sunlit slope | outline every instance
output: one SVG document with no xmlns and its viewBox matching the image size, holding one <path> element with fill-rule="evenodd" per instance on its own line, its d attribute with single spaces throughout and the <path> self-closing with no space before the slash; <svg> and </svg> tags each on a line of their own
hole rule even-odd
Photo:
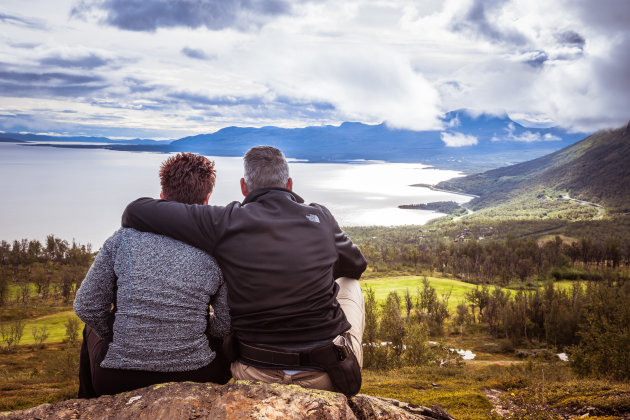
<svg viewBox="0 0 630 420">
<path fill-rule="evenodd" d="M 608 208 L 630 209 L 630 134 L 630 127 L 598 132 L 572 145 L 551 154 L 526 162 L 444 182 L 438 185 L 439 188 L 470 193 L 481 196 L 470 203 L 473 208 L 478 209 L 505 203 L 523 196 L 535 194 L 539 198 L 544 199 L 545 193 L 565 192 L 573 198 L 594 202 Z"/>
</svg>

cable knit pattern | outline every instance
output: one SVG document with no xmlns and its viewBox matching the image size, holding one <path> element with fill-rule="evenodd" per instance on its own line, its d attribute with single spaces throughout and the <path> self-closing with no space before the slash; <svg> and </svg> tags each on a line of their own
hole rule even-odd
<svg viewBox="0 0 630 420">
<path fill-rule="evenodd" d="M 101 367 L 108 368 L 155 371 L 186 371 L 198 369 L 210 363 L 216 355 L 209 347 L 205 333 L 206 327 L 213 336 L 222 337 L 230 331 L 230 323 L 226 289 L 220 269 L 213 258 L 201 250 L 164 236 L 122 228 L 106 241 L 76 295 L 74 309 L 79 317 L 104 337 L 111 333 L 107 324 L 116 286 L 117 310 L 113 327 L 113 340 Z M 215 313 L 207 320 L 209 303 Z"/>
</svg>

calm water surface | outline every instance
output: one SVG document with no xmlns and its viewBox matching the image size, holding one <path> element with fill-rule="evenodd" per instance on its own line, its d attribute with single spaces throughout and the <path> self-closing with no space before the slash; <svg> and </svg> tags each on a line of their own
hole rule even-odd
<svg viewBox="0 0 630 420">
<path fill-rule="evenodd" d="M 160 190 L 158 172 L 160 163 L 167 158 L 165 154 L 124 152 L 95 149 L 74 149 L 26 146 L 0 142 L 0 239 L 9 240 L 24 238 L 43 240 L 50 233 L 67 240 L 75 239 L 82 243 L 90 242 L 97 249 L 120 225 L 120 217 L 127 203 L 141 196 L 159 197 Z M 290 170 L 294 183 L 294 190 L 308 202 L 316 202 L 327 206 L 342 226 L 422 224 L 441 215 L 427 211 L 397 209 L 398 205 L 452 200 L 461 203 L 468 201 L 469 197 L 433 191 L 408 185 L 418 183 L 432 184 L 460 175 L 457 171 L 436 170 L 421 164 L 404 164 L 367 162 L 352 164 L 331 164 L 290 162 Z M 220 157 L 209 157 L 216 161 L 217 181 L 210 203 L 220 205 L 236 200 L 241 201 L 239 182 L 242 172 L 242 158 Z"/>
</svg>

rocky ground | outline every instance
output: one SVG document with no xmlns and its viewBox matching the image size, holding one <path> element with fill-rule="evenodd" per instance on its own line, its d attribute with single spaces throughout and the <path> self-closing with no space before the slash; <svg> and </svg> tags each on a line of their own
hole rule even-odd
<svg viewBox="0 0 630 420">
<path fill-rule="evenodd" d="M 156 385 L 112 396 L 104 396 L 93 400 L 77 399 L 64 401 L 53 405 L 45 404 L 25 410 L 10 412 L 0 416 L 8 420 L 19 419 L 128 419 L 132 420 L 179 419 L 297 419 L 388 419 L 397 420 L 414 419 L 455 420 L 440 407 L 425 407 L 361 394 L 350 398 L 338 393 L 305 389 L 294 385 L 263 384 L 239 381 L 225 385 L 206 383 L 172 383 Z"/>
</svg>

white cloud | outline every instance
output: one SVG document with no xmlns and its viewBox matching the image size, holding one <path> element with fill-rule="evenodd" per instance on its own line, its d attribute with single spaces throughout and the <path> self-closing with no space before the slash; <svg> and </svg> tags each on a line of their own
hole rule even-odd
<svg viewBox="0 0 630 420">
<path fill-rule="evenodd" d="M 541 140 L 541 136 L 540 133 L 536 133 L 529 131 L 525 131 L 519 134 L 515 133 L 513 124 L 509 124 L 507 131 L 508 131 L 507 135 L 507 139 L 511 141 L 524 142 L 536 142 Z"/>
<path fill-rule="evenodd" d="M 298 91 L 304 99 L 327 101 L 333 104 L 341 116 L 346 120 L 370 122 L 387 122 L 391 127 L 421 130 L 440 128 L 438 117 L 441 113 L 437 91 L 422 75 L 414 71 L 408 61 L 403 56 L 380 49 L 353 49 L 340 48 L 327 51 L 313 51 L 303 55 L 302 59 L 286 66 L 270 66 L 269 68 L 277 69 L 275 77 L 269 77 L 271 87 L 279 93 L 288 95 Z"/>
<path fill-rule="evenodd" d="M 455 132 L 453 133 L 443 132 L 440 134 L 442 140 L 447 147 L 457 147 L 470 146 L 478 144 L 478 139 L 474 136 L 470 135 L 466 135 L 462 133 Z"/>
<path fill-rule="evenodd" d="M 561 140 L 561 138 L 550 133 L 547 133 L 543 135 L 539 133 L 535 133 L 528 130 L 518 133 L 516 131 L 516 127 L 513 123 L 509 123 L 505 130 L 506 132 L 505 136 L 501 137 L 495 136 L 490 141 L 510 141 L 523 142 L 530 143 L 528 142 L 549 141 L 557 141 Z"/>
<path fill-rule="evenodd" d="M 630 2 L 603 0 L 604 4 L 582 0 L 560 0 L 553 2 L 522 0 L 491 1 L 467 0 L 387 0 L 367 3 L 359 0 L 290 2 L 291 8 L 263 10 L 261 24 L 248 25 L 244 33 L 239 25 L 189 24 L 155 25 L 155 32 L 121 30 L 106 23 L 108 14 L 92 7 L 84 20 L 68 17 L 79 0 L 35 1 L 6 0 L 3 4 L 0 47 L 0 73 L 16 78 L 44 72 L 61 72 L 64 63 L 75 65 L 72 71 L 103 80 L 104 86 L 92 95 L 51 97 L 50 88 L 39 90 L 12 81 L 9 90 L 0 76 L 0 110 L 16 110 L 15 115 L 37 114 L 42 100 L 54 100 L 58 107 L 38 119 L 40 128 L 72 117 L 60 113 L 78 103 L 85 105 L 75 120 L 101 128 L 106 135 L 109 123 L 98 119 L 105 113 L 117 117 L 129 130 L 166 125 L 187 134 L 212 131 L 227 125 L 262 125 L 299 126 L 338 123 L 342 121 L 387 122 L 390 126 L 416 129 L 439 128 L 439 114 L 466 107 L 492 113 L 534 115 L 547 126 L 554 123 L 577 130 L 591 130 L 624 125 L 630 117 L 630 78 L 626 77 L 630 62 Z M 207 101 L 203 108 L 197 103 L 168 100 L 174 92 L 185 92 L 207 98 L 235 98 L 231 101 Z M 520 132 L 512 141 L 554 140 Z M 15 16 L 26 22 L 41 22 L 44 29 L 15 24 Z M 144 4 L 167 4 L 134 0 L 137 10 L 157 10 Z M 0 117 L 0 129 L 8 125 L 13 113 Z M 119 110 L 106 104 L 120 104 Z M 260 5 L 277 4 L 266 0 Z M 124 5 L 117 0 L 107 4 Z"/>
<path fill-rule="evenodd" d="M 544 135 L 543 138 L 544 141 L 560 141 L 561 139 L 561 138 L 550 133 L 548 133 Z"/>
</svg>

